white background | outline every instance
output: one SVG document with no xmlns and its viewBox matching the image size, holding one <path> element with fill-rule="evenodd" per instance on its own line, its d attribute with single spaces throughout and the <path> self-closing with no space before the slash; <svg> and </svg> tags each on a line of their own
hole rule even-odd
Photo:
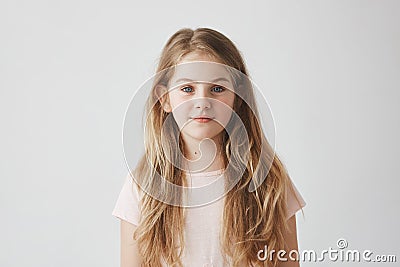
<svg viewBox="0 0 400 267">
<path fill-rule="evenodd" d="M 399 183 L 398 179 L 400 122 L 400 1 L 231 1 L 224 4 L 216 1 L 165 1 L 161 4 L 151 1 L 7 1 L 0 2 L 0 114 L 1 128 L 0 151 L 0 266 L 119 266 L 119 221 L 111 213 L 127 172 L 122 151 L 122 128 L 124 113 L 134 92 L 154 71 L 162 48 L 169 36 L 182 27 L 211 27 L 227 35 L 243 54 L 252 78 L 267 98 L 275 118 L 277 151 L 306 202 L 305 217 L 297 213 L 300 249 L 322 250 L 336 247 L 336 240 L 346 238 L 350 249 L 370 249 L 376 254 L 396 254 L 399 259 Z M 370 266 L 393 266 L 397 264 L 374 264 Z M 306 263 L 301 266 L 312 266 L 316 264 Z"/>
</svg>

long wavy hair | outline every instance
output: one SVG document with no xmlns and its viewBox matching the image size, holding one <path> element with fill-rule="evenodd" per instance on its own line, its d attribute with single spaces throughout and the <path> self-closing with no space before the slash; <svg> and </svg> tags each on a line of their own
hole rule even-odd
<svg viewBox="0 0 400 267">
<path fill-rule="evenodd" d="M 241 134 L 236 122 L 232 120 L 227 125 L 233 129 L 230 135 L 223 131 L 222 146 L 223 161 L 226 167 L 230 161 L 235 166 L 241 166 L 244 170 L 240 179 L 225 195 L 222 227 L 220 236 L 222 251 L 226 263 L 230 262 L 231 266 L 276 266 L 277 262 L 276 256 L 272 261 L 261 261 L 257 259 L 257 252 L 267 244 L 269 250 L 286 249 L 284 237 L 284 232 L 289 230 L 286 219 L 287 212 L 286 199 L 289 190 L 294 192 L 286 169 L 266 139 L 259 121 L 253 89 L 248 84 L 242 88 L 245 102 L 235 97 L 233 108 L 247 131 L 248 141 L 247 151 L 241 151 L 241 138 L 234 138 Z M 167 197 L 169 201 L 182 199 L 182 193 L 172 189 L 160 181 L 160 175 L 167 181 L 179 186 L 187 186 L 185 172 L 170 162 L 171 158 L 175 162 L 180 162 L 179 149 L 182 150 L 184 143 L 179 135 L 179 127 L 172 122 L 165 130 L 168 114 L 164 110 L 153 87 L 146 104 L 145 151 L 132 174 L 146 192 L 141 199 L 141 219 L 133 237 L 138 241 L 140 254 L 143 259 L 142 266 L 162 266 L 162 261 L 169 266 L 183 266 L 181 258 L 184 247 L 184 223 L 185 217 L 184 208 L 166 203 L 153 196 Z M 195 29 L 183 28 L 171 36 L 162 51 L 157 69 L 157 73 L 177 65 L 181 58 L 190 52 L 202 52 L 248 76 L 245 64 L 240 52 L 226 36 L 215 30 L 207 28 L 199 28 Z M 225 175 L 227 180 L 235 179 L 236 169 L 227 169 Z M 255 190 L 251 192 L 247 189 L 253 183 Z M 162 83 L 165 75 L 155 82 Z"/>
</svg>

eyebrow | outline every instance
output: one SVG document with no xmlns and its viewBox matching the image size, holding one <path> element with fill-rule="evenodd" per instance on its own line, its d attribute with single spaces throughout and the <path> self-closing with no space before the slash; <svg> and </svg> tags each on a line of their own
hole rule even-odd
<svg viewBox="0 0 400 267">
<path fill-rule="evenodd" d="M 182 82 L 193 82 L 196 80 L 192 80 L 187 78 L 183 78 L 176 80 L 175 83 Z M 211 81 L 213 83 L 220 81 L 224 81 L 229 83 L 231 82 L 227 79 L 222 77 L 218 78 L 217 78 Z"/>
</svg>

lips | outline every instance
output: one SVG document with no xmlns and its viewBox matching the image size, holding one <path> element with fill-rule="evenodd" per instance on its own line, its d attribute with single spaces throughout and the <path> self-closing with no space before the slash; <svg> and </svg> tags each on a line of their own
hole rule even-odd
<svg viewBox="0 0 400 267">
<path fill-rule="evenodd" d="M 193 120 L 201 123 L 205 123 L 211 121 L 213 118 L 206 116 L 197 116 L 199 117 L 194 117 Z"/>
</svg>

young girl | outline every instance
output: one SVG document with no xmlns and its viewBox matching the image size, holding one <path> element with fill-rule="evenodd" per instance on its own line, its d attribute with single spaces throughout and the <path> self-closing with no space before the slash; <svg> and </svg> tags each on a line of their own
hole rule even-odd
<svg viewBox="0 0 400 267">
<path fill-rule="evenodd" d="M 247 71 L 240 52 L 226 36 L 210 28 L 200 28 L 193 30 L 184 28 L 172 35 L 164 47 L 157 70 L 157 74 L 146 104 L 145 153 L 134 170 L 127 177 L 112 214 L 121 219 L 121 267 L 151 266 L 299 266 L 296 253 L 298 248 L 295 213 L 306 205 L 304 200 L 291 181 L 285 168 L 268 143 L 258 119 L 257 108 L 252 86 L 246 79 Z M 196 199 L 187 188 L 202 190 Z M 223 187 L 218 186 L 218 181 L 223 181 Z"/>
</svg>

